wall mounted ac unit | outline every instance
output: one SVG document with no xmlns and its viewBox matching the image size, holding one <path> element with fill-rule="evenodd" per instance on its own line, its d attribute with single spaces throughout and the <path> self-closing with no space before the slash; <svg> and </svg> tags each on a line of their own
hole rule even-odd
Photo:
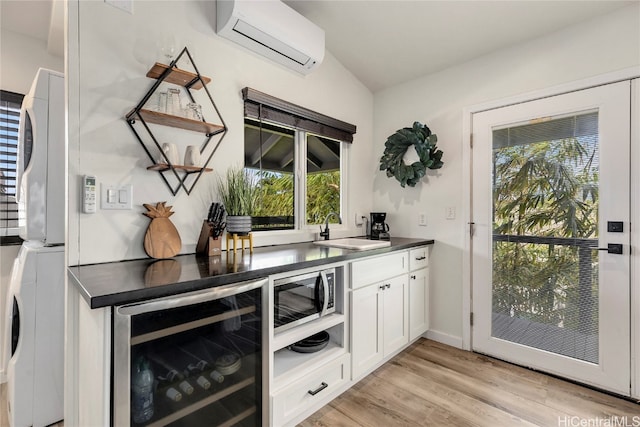
<svg viewBox="0 0 640 427">
<path fill-rule="evenodd" d="M 287 67 L 303 74 L 307 74 L 318 67 L 324 58 L 325 48 L 325 34 L 323 30 L 288 6 L 278 0 L 217 0 L 217 33 L 222 36 Z"/>
</svg>

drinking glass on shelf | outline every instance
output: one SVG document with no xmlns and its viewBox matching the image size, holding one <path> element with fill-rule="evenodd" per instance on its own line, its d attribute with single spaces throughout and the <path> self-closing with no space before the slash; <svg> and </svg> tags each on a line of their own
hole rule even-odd
<svg viewBox="0 0 640 427">
<path fill-rule="evenodd" d="M 177 55 L 177 48 L 178 44 L 173 34 L 166 34 L 162 37 L 161 44 L 161 49 L 162 53 L 165 57 L 168 65 L 170 64 Z"/>
<path fill-rule="evenodd" d="M 157 97 L 157 102 L 156 111 L 163 113 L 167 112 L 167 92 L 157 92 L 158 96 Z"/>
<path fill-rule="evenodd" d="M 180 97 L 180 90 L 176 88 L 169 88 L 167 92 L 166 110 L 167 114 L 180 115 L 182 111 Z"/>
</svg>

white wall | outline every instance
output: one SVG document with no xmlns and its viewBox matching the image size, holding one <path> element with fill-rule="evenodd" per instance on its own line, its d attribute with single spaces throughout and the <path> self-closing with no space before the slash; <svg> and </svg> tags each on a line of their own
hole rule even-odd
<svg viewBox="0 0 640 427">
<path fill-rule="evenodd" d="M 48 54 L 46 42 L 38 39 L 13 32 L 2 28 L 0 31 L 0 52 L 2 59 L 0 62 L 0 89 L 25 94 L 29 91 L 32 82 L 38 69 L 42 67 L 62 72 L 64 71 L 63 58 Z"/>
<path fill-rule="evenodd" d="M 221 173 L 231 164 L 241 164 L 243 157 L 243 107 L 240 90 L 247 86 L 356 125 L 357 132 L 348 152 L 349 209 L 370 212 L 372 200 L 369 181 L 376 163 L 372 151 L 373 95 L 329 54 L 317 71 L 305 77 L 271 62 L 215 35 L 215 2 L 177 2 L 153 1 L 135 2 L 133 16 L 97 0 L 73 2 L 79 14 L 78 40 L 79 58 L 70 55 L 69 181 L 69 264 L 103 262 L 146 257 L 142 244 L 149 219 L 142 215 L 144 203 L 168 202 L 176 213 L 170 218 L 180 233 L 185 254 L 193 251 L 212 193 L 213 172 L 204 176 L 189 197 L 184 191 L 173 197 L 157 172 L 145 170 L 150 161 L 124 120 L 125 114 L 133 108 L 154 82 L 144 76 L 154 62 L 163 60 L 160 50 L 166 31 L 172 32 L 180 45 L 187 45 L 201 73 L 213 79 L 208 87 L 228 127 L 229 131 L 209 166 Z M 82 174 L 96 174 L 99 183 L 114 184 L 133 183 L 133 211 L 99 211 L 92 215 L 78 213 L 79 179 Z M 278 241 L 311 240 L 312 234 L 279 233 Z M 160 139 L 174 134 L 181 148 L 183 134 L 156 127 Z M 276 239 L 264 240 L 258 236 L 257 244 L 274 244 Z M 348 225 L 354 227 L 352 214 Z"/>
<path fill-rule="evenodd" d="M 29 90 L 38 68 L 43 67 L 63 72 L 63 58 L 50 55 L 47 51 L 46 42 L 2 29 L 0 33 L 0 58 L 0 89 L 18 93 L 26 94 Z M 13 261 L 17 255 L 20 245 L 0 246 L 0 337 L 3 336 L 5 325 L 5 303 Z M 0 345 L 0 381 L 4 380 L 5 374 L 4 370 L 5 360 L 1 342 Z"/>
<path fill-rule="evenodd" d="M 374 180 L 374 209 L 389 212 L 388 217 L 392 235 L 436 238 L 436 244 L 431 253 L 431 326 L 433 334 L 452 343 L 462 345 L 462 270 L 464 241 L 468 220 L 463 211 L 463 173 L 470 166 L 462 163 L 462 112 L 465 107 L 557 85 L 629 67 L 640 66 L 640 4 L 636 3 L 605 16 L 573 26 L 530 42 L 484 56 L 472 61 L 374 94 L 374 140 L 376 156 L 382 154 L 386 138 L 399 128 L 409 126 L 415 121 L 425 122 L 438 137 L 438 145 L 444 152 L 444 168 L 428 173 L 428 179 L 413 188 L 401 189 L 397 182 L 378 172 Z M 445 207 L 454 207 L 458 212 L 455 220 L 445 220 Z M 417 225 L 419 212 L 426 212 L 428 225 L 422 228 Z"/>
</svg>

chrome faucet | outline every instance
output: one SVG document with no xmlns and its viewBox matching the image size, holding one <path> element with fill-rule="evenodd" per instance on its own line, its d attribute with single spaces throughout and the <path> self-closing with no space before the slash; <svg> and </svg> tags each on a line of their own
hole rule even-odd
<svg viewBox="0 0 640 427">
<path fill-rule="evenodd" d="M 330 239 L 329 220 L 331 216 L 333 216 L 337 218 L 339 222 L 339 224 L 342 224 L 342 220 L 338 214 L 334 212 L 330 212 L 327 216 L 325 220 L 325 229 L 326 230 L 322 231 L 322 227 L 320 227 L 321 232 L 320 230 L 319 236 L 324 237 L 324 240 L 328 240 Z"/>
</svg>

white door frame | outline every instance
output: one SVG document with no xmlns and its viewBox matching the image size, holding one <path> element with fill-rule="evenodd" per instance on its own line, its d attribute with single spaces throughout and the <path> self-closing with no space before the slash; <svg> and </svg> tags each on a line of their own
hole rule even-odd
<svg viewBox="0 0 640 427">
<path fill-rule="evenodd" d="M 631 233 L 631 330 L 631 397 L 640 398 L 640 282 L 640 237 L 640 226 L 632 224 Z M 632 93 L 631 98 L 631 159 L 632 165 L 640 165 L 640 79 L 636 78 L 632 83 L 631 89 Z M 631 167 L 631 221 L 640 217 L 640 170 L 636 167 Z"/>
<path fill-rule="evenodd" d="M 620 81 L 629 80 L 640 77 L 640 68 L 634 67 L 614 72 L 515 96 L 463 108 L 463 147 L 462 151 L 463 177 L 463 218 L 465 218 L 462 295 L 462 347 L 466 350 L 472 350 L 471 329 L 472 286 L 471 281 L 472 273 L 470 228 L 472 208 L 471 197 L 472 156 L 471 149 L 472 138 L 471 134 L 473 114 L 492 109 L 530 101 Z M 631 332 L 632 364 L 632 395 L 638 396 L 640 392 L 640 328 L 638 324 L 640 320 L 640 227 L 634 226 L 631 241 L 632 253 L 636 254 L 631 258 L 631 296 L 632 300 L 631 317 L 633 319 Z M 640 163 L 640 132 L 638 123 L 632 131 L 632 159 Z M 631 190 L 632 195 L 638 194 L 640 190 L 640 172 L 632 169 Z M 640 197 L 632 198 L 631 213 L 631 218 L 638 218 L 640 214 Z M 640 109 L 639 102 L 636 98 L 636 116 Z M 640 88 L 635 90 L 640 93 Z"/>
</svg>

